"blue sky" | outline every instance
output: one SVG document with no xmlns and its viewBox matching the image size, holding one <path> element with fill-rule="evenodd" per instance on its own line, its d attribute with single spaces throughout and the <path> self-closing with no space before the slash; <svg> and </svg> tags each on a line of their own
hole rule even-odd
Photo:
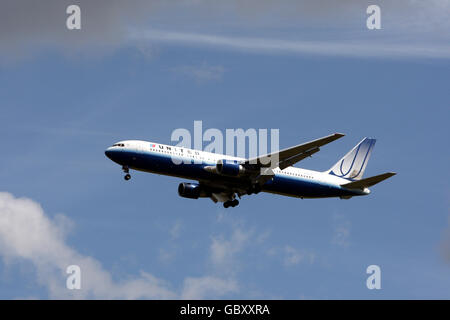
<svg viewBox="0 0 450 320">
<path fill-rule="evenodd" d="M 437 10 L 427 12 L 436 20 L 430 29 L 424 17 L 422 27 L 411 24 L 401 9 L 388 7 L 382 31 L 375 35 L 366 29 L 364 7 L 350 2 L 340 13 L 348 18 L 358 11 L 362 14 L 353 20 L 337 18 L 337 26 L 330 26 L 330 16 L 313 7 L 306 21 L 298 21 L 288 0 L 273 16 L 263 8 L 250 18 L 247 9 L 216 8 L 223 14 L 204 15 L 209 7 L 201 2 L 151 10 L 154 20 L 131 20 L 138 10 L 128 10 L 116 36 L 98 27 L 90 33 L 88 24 L 72 41 L 67 31 L 44 32 L 31 50 L 32 30 L 17 32 L 17 41 L 2 40 L 0 84 L 2 151 L 0 174 L 0 298 L 276 298 L 293 299 L 364 298 L 450 298 L 450 256 L 448 136 L 450 64 L 448 23 L 438 19 Z M 118 140 L 140 139 L 170 144 L 171 132 L 179 127 L 193 130 L 193 120 L 202 120 L 204 128 L 278 128 L 282 148 L 339 131 L 347 135 L 296 166 L 325 171 L 366 135 L 378 139 L 365 176 L 394 170 L 398 175 L 372 189 L 372 195 L 346 201 L 337 199 L 303 200 L 264 194 L 243 198 L 239 207 L 227 210 L 209 200 L 187 200 L 176 195 L 180 179 L 134 172 L 132 181 L 124 182 L 120 168 L 104 156 L 104 149 Z M 65 265 L 81 264 L 83 289 L 76 293 L 65 288 Z M 382 267 L 382 290 L 366 289 L 366 267 L 374 263 Z M 287 43 L 296 50 L 252 47 L 252 38 L 265 43 Z M 314 52 L 306 52 L 301 45 L 306 40 L 315 42 Z M 219 41 L 203 41 L 205 36 L 232 41 L 228 46 Z M 343 51 L 327 45 L 329 39 L 345 47 Z M 434 1 L 431 6 L 446 8 L 448 1 Z M 422 8 L 408 7 L 410 17 Z M 133 36 L 124 36 L 122 30 L 133 30 Z M 372 54 L 364 49 L 369 40 Z M 385 51 L 394 41 L 397 48 Z M 187 7 L 185 19 L 178 19 Z M 346 46 L 352 40 L 358 48 Z M 158 31 L 161 37 L 147 36 Z M 245 41 L 250 47 L 235 45 Z M 180 37 L 168 37 L 175 31 Z"/>
</svg>

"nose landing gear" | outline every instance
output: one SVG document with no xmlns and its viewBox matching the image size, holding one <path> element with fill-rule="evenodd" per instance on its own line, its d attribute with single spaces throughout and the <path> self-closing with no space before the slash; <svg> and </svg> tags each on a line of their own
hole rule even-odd
<svg viewBox="0 0 450 320">
<path fill-rule="evenodd" d="M 127 181 L 131 179 L 131 175 L 129 174 L 129 170 L 128 166 L 123 166 L 122 169 L 126 175 L 124 177 L 125 180 Z"/>
</svg>

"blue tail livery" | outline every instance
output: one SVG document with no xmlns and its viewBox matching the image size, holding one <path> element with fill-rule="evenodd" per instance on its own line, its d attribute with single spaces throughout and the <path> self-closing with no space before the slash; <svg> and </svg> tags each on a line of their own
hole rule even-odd
<svg viewBox="0 0 450 320">
<path fill-rule="evenodd" d="M 353 181 L 362 179 L 364 172 L 368 162 L 376 141 L 376 139 L 365 138 L 360 142 L 349 152 L 341 159 L 329 170 L 329 174 Z"/>
</svg>

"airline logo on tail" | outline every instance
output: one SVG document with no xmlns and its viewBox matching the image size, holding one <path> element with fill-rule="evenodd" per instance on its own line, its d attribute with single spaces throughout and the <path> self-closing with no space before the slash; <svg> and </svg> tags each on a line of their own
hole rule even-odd
<svg viewBox="0 0 450 320">
<path fill-rule="evenodd" d="M 348 153 L 340 160 L 329 170 L 329 174 L 351 180 L 361 180 L 363 175 L 372 151 L 377 139 L 365 138 L 359 143 Z"/>
</svg>

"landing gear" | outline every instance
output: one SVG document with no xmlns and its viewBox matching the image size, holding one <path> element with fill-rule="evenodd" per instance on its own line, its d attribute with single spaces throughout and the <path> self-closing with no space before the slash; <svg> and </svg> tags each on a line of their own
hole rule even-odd
<svg viewBox="0 0 450 320">
<path fill-rule="evenodd" d="M 124 177 L 125 180 L 127 181 L 131 179 L 131 175 L 129 174 L 129 170 L 128 166 L 123 166 L 122 169 L 126 174 Z"/>
<path fill-rule="evenodd" d="M 237 206 L 239 203 L 240 202 L 236 199 L 233 200 L 224 202 L 223 206 L 225 207 L 223 208 L 233 207 Z"/>
<path fill-rule="evenodd" d="M 255 194 L 257 194 L 262 191 L 260 190 L 262 189 L 260 185 L 259 184 L 255 184 L 251 186 L 248 192 L 248 195 Z"/>
</svg>

